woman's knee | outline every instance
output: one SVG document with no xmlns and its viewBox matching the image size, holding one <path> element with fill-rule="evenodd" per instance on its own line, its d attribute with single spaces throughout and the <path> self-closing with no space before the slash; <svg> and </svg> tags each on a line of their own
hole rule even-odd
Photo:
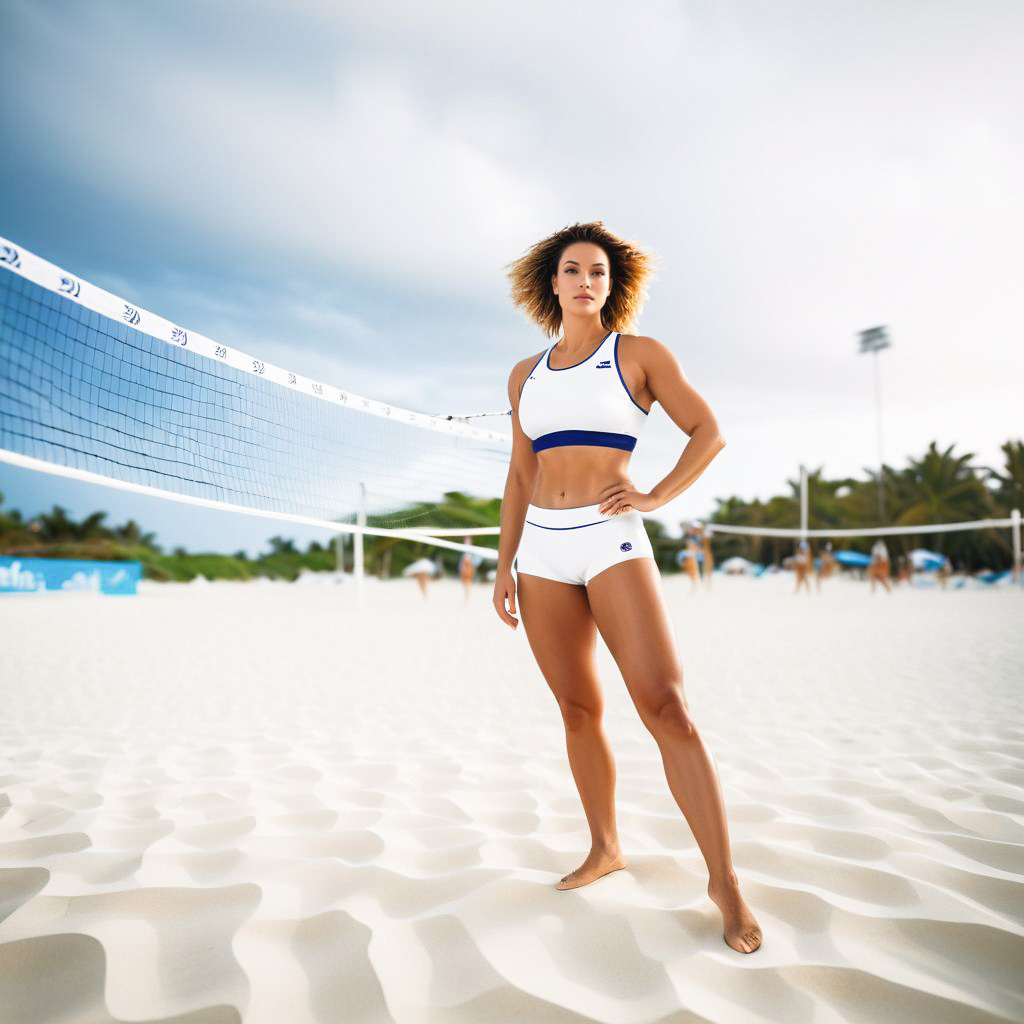
<svg viewBox="0 0 1024 1024">
<path fill-rule="evenodd" d="M 697 731 L 680 684 L 674 681 L 669 683 L 647 689 L 643 698 L 637 701 L 637 709 L 645 725 L 653 735 L 668 732 L 690 739 L 697 735 Z"/>
<path fill-rule="evenodd" d="M 603 710 L 600 701 L 584 699 L 559 697 L 558 702 L 565 726 L 568 731 L 576 731 L 588 728 L 592 728 L 600 724 Z"/>
</svg>

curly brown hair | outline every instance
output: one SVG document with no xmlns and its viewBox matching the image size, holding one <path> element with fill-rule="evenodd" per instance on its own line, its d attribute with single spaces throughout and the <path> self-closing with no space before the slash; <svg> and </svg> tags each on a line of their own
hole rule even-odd
<svg viewBox="0 0 1024 1024">
<path fill-rule="evenodd" d="M 607 230 L 601 221 L 569 225 L 535 244 L 516 260 L 506 265 L 511 285 L 510 296 L 515 306 L 520 309 L 551 338 L 561 329 L 562 310 L 551 283 L 552 276 L 556 275 L 562 254 L 569 245 L 581 241 L 590 242 L 602 248 L 610 261 L 609 271 L 611 290 L 600 312 L 602 324 L 606 329 L 629 333 L 635 332 L 640 314 L 648 297 L 648 283 L 655 278 L 658 256 L 643 243 L 623 239 Z"/>
</svg>

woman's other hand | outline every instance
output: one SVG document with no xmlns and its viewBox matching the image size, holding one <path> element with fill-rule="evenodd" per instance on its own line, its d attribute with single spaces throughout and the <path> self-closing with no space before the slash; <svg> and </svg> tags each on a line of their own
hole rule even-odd
<svg viewBox="0 0 1024 1024">
<path fill-rule="evenodd" d="M 516 582 L 511 570 L 499 571 L 496 578 L 493 599 L 493 603 L 500 618 L 514 630 L 518 624 L 518 620 L 512 616 L 516 613 Z M 508 603 L 508 610 L 506 610 L 506 598 Z"/>
</svg>

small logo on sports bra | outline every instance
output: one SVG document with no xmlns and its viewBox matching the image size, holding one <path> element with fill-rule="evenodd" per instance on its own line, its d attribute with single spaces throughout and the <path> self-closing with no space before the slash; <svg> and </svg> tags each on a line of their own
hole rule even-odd
<svg viewBox="0 0 1024 1024">
<path fill-rule="evenodd" d="M 620 551 L 627 552 L 631 550 L 632 546 L 630 542 L 623 542 L 620 546 Z"/>
<path fill-rule="evenodd" d="M 605 368 L 611 368 L 611 364 L 610 360 L 604 360 L 596 364 L 596 368 L 600 369 Z"/>
</svg>

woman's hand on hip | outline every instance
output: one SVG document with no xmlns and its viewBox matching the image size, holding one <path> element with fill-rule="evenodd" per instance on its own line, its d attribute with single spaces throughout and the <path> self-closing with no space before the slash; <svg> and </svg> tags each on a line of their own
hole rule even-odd
<svg viewBox="0 0 1024 1024">
<path fill-rule="evenodd" d="M 659 506 L 659 502 L 648 493 L 640 492 L 635 489 L 629 480 L 617 482 L 603 489 L 600 493 L 600 506 L 599 511 L 603 514 L 617 514 L 634 510 L 641 512 L 651 511 Z"/>
</svg>

